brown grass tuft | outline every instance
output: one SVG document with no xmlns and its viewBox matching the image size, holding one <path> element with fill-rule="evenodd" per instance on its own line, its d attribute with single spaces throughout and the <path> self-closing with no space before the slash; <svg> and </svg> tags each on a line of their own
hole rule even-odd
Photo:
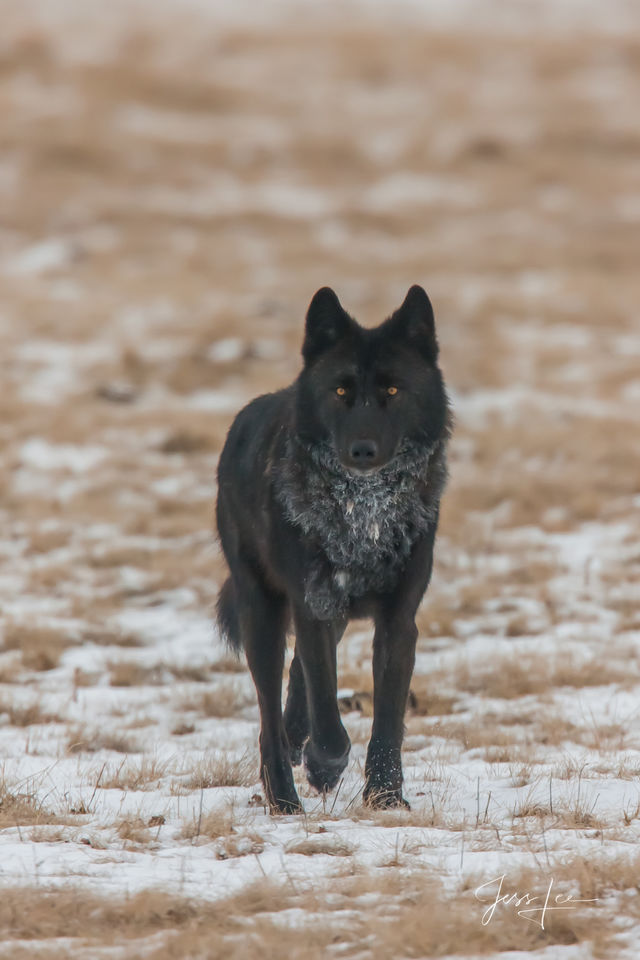
<svg viewBox="0 0 640 960">
<path fill-rule="evenodd" d="M 122 687 L 144 686 L 148 685 L 155 686 L 162 685 L 166 680 L 166 675 L 163 667 L 159 665 L 149 666 L 130 661 L 119 660 L 108 662 L 110 674 L 109 682 L 111 686 Z"/>
<path fill-rule="evenodd" d="M 69 754 L 81 754 L 94 753 L 101 750 L 107 750 L 124 754 L 139 753 L 140 749 L 133 738 L 129 737 L 125 734 L 115 731 L 95 729 L 74 728 L 69 731 L 66 749 Z"/>
<path fill-rule="evenodd" d="M 93 643 L 100 646 L 117 646 L 125 648 L 136 648 L 144 646 L 144 641 L 138 636 L 130 632 L 112 629 L 96 629 L 92 628 L 84 632 L 83 639 L 88 643 Z"/>
<path fill-rule="evenodd" d="M 310 836 L 303 840 L 290 843 L 286 848 L 288 853 L 307 856 L 324 855 L 342 857 L 352 856 L 354 852 L 355 848 L 341 837 L 323 835 L 321 836 Z"/>
<path fill-rule="evenodd" d="M 180 834 L 183 838 L 192 840 L 201 836 L 213 840 L 231 835 L 236 827 L 237 819 L 233 810 L 226 809 L 209 811 L 203 815 L 194 814 L 193 818 L 184 824 Z"/>
<path fill-rule="evenodd" d="M 108 765 L 101 770 L 95 784 L 102 789 L 117 789 L 125 791 L 137 791 L 154 789 L 167 773 L 167 764 L 163 763 L 152 757 L 145 756 L 138 760 L 133 761 L 126 758 L 116 767 Z"/>
<path fill-rule="evenodd" d="M 9 724 L 18 727 L 27 727 L 38 724 L 45 724 L 61 722 L 61 717 L 56 714 L 45 711 L 37 701 L 33 701 L 27 705 L 22 705 L 5 696 L 0 697 L 0 715 L 7 714 L 9 719 Z"/>
<path fill-rule="evenodd" d="M 244 661 L 233 656 L 226 656 L 217 660 L 211 664 L 211 668 L 212 672 L 229 673 L 247 673 L 247 667 Z"/>
<path fill-rule="evenodd" d="M 35 793 L 26 792 L 18 787 L 10 787 L 4 780 L 0 778 L 0 829 L 15 827 L 49 824 L 57 825 L 73 822 L 66 818 L 53 813 L 46 809 Z"/>
<path fill-rule="evenodd" d="M 160 445 L 159 449 L 166 454 L 184 454 L 189 455 L 210 449 L 212 445 L 210 438 L 202 434 L 194 433 L 186 429 L 177 429 L 168 435 Z"/>
<path fill-rule="evenodd" d="M 46 671 L 51 670 L 58 666 L 62 653 L 71 646 L 75 645 L 76 641 L 60 631 L 46 627 L 11 622 L 5 626 L 3 645 L 5 650 L 16 650 L 20 651 L 22 662 L 26 669 L 37 671 Z"/>
<path fill-rule="evenodd" d="M 188 735 L 194 733 L 196 728 L 194 724 L 191 723 L 179 722 L 172 728 L 171 733 L 174 736 L 183 736 Z"/>
<path fill-rule="evenodd" d="M 124 841 L 126 846 L 138 846 L 148 844 L 152 838 L 148 824 L 139 817 L 127 817 L 120 820 L 117 826 L 117 832 L 119 837 Z"/>
<path fill-rule="evenodd" d="M 189 789 L 209 789 L 213 787 L 228 786 L 250 786 L 256 783 L 258 779 L 257 764 L 255 758 L 245 754 L 239 758 L 234 758 L 227 753 L 207 754 L 189 773 L 185 779 L 177 782 L 183 787 Z"/>
<path fill-rule="evenodd" d="M 184 699 L 183 709 L 193 709 L 206 717 L 225 718 L 237 716 L 245 707 L 255 702 L 255 696 L 248 693 L 236 683 L 227 682 L 217 685 L 215 689 L 207 691 L 196 698 L 190 697 Z"/>
<path fill-rule="evenodd" d="M 542 694 L 555 687 L 565 686 L 577 688 L 614 684 L 627 685 L 637 680 L 635 668 L 594 657 L 585 662 L 570 654 L 560 654 L 551 658 L 547 654 L 515 653 L 493 658 L 489 663 L 483 660 L 471 662 L 467 660 L 459 662 L 455 670 L 455 685 L 466 692 L 492 698 L 511 699 L 534 694 Z"/>
</svg>

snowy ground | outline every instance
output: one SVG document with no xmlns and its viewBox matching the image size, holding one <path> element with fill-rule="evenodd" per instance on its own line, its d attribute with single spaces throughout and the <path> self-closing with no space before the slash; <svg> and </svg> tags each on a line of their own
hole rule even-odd
<svg viewBox="0 0 640 960">
<path fill-rule="evenodd" d="M 483 5 L 476 34 L 469 4 L 402 4 L 396 21 L 386 5 L 265 5 L 256 23 L 248 7 L 190 3 L 85 5 L 31 1 L 4 11 L 0 55 L 0 860 L 0 957 L 302 957 L 542 956 L 546 958 L 633 957 L 640 932 L 640 611 L 639 277 L 637 269 L 640 175 L 637 100 L 640 60 L 633 5 L 579 3 Z M 419 617 L 420 641 L 404 754 L 410 813 L 371 813 L 360 801 L 371 701 L 369 625 L 354 624 L 340 651 L 340 692 L 354 751 L 340 790 L 323 802 L 296 773 L 307 816 L 273 819 L 265 812 L 257 772 L 257 708 L 249 674 L 220 648 L 210 613 L 224 571 L 213 533 L 216 461 L 229 421 L 246 399 L 289 382 L 297 372 L 303 312 L 315 288 L 329 282 L 361 322 L 379 323 L 415 281 L 424 284 L 436 304 L 443 362 L 458 419 L 433 585 Z M 535 904 L 503 902 L 484 913 L 499 894 L 539 897 Z M 553 913 L 518 914 L 544 903 L 550 884 Z"/>
</svg>

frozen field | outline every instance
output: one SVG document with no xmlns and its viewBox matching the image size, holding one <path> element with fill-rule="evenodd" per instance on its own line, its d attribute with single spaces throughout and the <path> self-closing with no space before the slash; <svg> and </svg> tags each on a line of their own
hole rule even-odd
<svg viewBox="0 0 640 960">
<path fill-rule="evenodd" d="M 298 958 L 543 957 L 547 960 L 636 957 L 640 934 L 640 283 L 639 17 L 632 3 L 548 2 L 384 4 L 226 6 L 201 2 L 86 4 L 32 0 L 2 7 L 0 58 L 0 958 Z M 323 802 L 295 772 L 307 816 L 273 819 L 265 812 L 257 770 L 258 710 L 246 665 L 230 660 L 215 636 L 211 612 L 224 571 L 214 536 L 215 467 L 233 413 L 254 395 L 289 383 L 297 373 L 304 312 L 314 290 L 328 282 L 362 323 L 379 323 L 416 281 L 424 285 L 435 304 L 444 367 L 457 421 L 432 586 L 419 616 L 420 640 L 403 756 L 411 812 L 374 813 L 361 806 L 364 755 L 371 721 L 370 629 L 355 623 L 340 648 L 340 694 L 354 750 L 340 789 Z M 499 893 L 541 898 L 489 907 Z"/>
</svg>

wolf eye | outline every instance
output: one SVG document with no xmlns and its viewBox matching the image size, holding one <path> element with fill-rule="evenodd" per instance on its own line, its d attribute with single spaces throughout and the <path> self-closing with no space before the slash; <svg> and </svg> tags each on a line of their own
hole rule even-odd
<svg viewBox="0 0 640 960">
<path fill-rule="evenodd" d="M 395 386 L 391 386 L 387 388 L 387 394 L 390 396 L 395 396 L 398 392 L 398 388 Z"/>
<path fill-rule="evenodd" d="M 342 397 L 346 395 L 346 391 L 345 387 L 341 386 L 338 386 L 335 391 L 338 396 Z"/>
</svg>

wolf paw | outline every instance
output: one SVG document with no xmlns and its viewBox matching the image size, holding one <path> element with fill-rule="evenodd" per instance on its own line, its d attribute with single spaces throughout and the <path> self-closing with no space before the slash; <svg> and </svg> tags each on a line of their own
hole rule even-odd
<svg viewBox="0 0 640 960">
<path fill-rule="evenodd" d="M 287 759 L 283 755 L 278 762 L 264 762 L 261 772 L 261 777 L 269 807 L 272 814 L 295 814 L 302 813 L 303 809 L 296 791 L 292 771 Z"/>
<path fill-rule="evenodd" d="M 348 762 L 350 744 L 344 753 L 337 757 L 331 757 L 324 751 L 314 749 L 312 742 L 308 741 L 304 749 L 304 759 L 307 778 L 310 785 L 320 793 L 328 792 L 336 786 Z"/>
</svg>

